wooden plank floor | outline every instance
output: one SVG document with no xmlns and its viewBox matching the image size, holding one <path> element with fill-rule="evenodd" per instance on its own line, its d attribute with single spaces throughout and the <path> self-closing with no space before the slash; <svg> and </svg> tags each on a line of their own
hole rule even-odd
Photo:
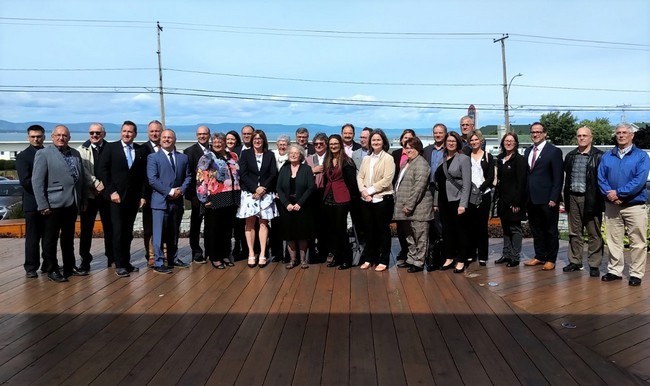
<svg viewBox="0 0 650 386">
<path fill-rule="evenodd" d="M 174 275 L 159 275 L 146 268 L 141 238 L 134 241 L 133 261 L 142 270 L 127 279 L 118 279 L 113 269 L 106 269 L 103 255 L 93 262 L 91 276 L 71 278 L 70 283 L 52 283 L 43 274 L 37 279 L 25 279 L 22 266 L 24 239 L 0 239 L 0 384 L 103 384 L 323 385 L 478 385 L 543 384 L 626 385 L 650 383 L 650 282 L 632 289 L 626 282 L 602 283 L 585 272 L 561 273 L 561 262 L 554 273 L 526 267 L 473 267 L 464 275 L 448 271 L 414 274 L 392 267 L 385 273 L 355 269 L 340 271 L 320 265 L 289 270 L 274 262 L 264 269 L 249 269 L 243 260 L 227 270 L 214 270 L 209 264 L 174 270 Z M 499 256 L 500 240 L 491 240 L 491 261 Z M 100 257 L 101 239 L 93 242 L 93 253 Z M 181 256 L 189 256 L 187 239 L 182 240 Z M 573 330 L 562 327 L 564 321 L 577 325 Z M 524 246 L 530 255 L 530 240 Z"/>
</svg>

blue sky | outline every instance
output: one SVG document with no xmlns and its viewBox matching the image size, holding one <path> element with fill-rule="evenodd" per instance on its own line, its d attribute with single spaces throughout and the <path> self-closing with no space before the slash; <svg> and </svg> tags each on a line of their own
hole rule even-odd
<svg viewBox="0 0 650 386">
<path fill-rule="evenodd" d="M 508 32 L 506 43 L 508 79 L 520 72 L 510 89 L 511 123 L 528 124 L 547 111 L 572 109 L 579 118 L 608 117 L 614 123 L 621 119 L 620 105 L 628 105 L 627 121 L 650 121 L 650 2 L 646 0 L 538 1 L 336 1 L 122 1 L 2 0 L 0 8 L 0 119 L 18 122 L 37 120 L 68 123 L 89 121 L 118 122 L 128 119 L 143 123 L 160 117 L 158 87 L 155 21 L 161 21 L 164 88 L 183 95 L 165 95 L 166 125 L 233 122 L 339 125 L 348 121 L 360 126 L 391 128 L 428 127 L 439 121 L 454 127 L 470 103 L 478 106 L 480 125 L 503 123 L 502 61 L 500 45 L 492 40 Z M 300 103 L 306 99 L 327 103 Z"/>
</svg>

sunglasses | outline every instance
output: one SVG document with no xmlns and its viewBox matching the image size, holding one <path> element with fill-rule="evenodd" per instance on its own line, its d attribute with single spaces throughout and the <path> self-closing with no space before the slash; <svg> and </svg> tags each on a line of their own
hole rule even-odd
<svg viewBox="0 0 650 386">
<path fill-rule="evenodd" d="M 93 131 L 89 132 L 89 135 L 94 135 L 98 136 L 102 134 L 102 132 L 98 131 Z"/>
</svg>

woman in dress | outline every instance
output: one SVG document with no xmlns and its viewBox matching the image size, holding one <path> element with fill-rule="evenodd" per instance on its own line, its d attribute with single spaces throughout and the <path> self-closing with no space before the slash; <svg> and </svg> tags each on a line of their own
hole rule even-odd
<svg viewBox="0 0 650 386">
<path fill-rule="evenodd" d="M 349 269 L 352 264 L 352 252 L 347 231 L 347 218 L 351 201 L 359 199 L 359 192 L 356 182 L 356 168 L 351 158 L 347 156 L 343 148 L 343 138 L 335 133 L 328 138 L 328 151 L 325 156 L 323 164 L 324 187 L 323 194 L 323 199 L 326 229 L 328 229 L 328 241 L 330 253 L 334 257 L 326 266 L 331 267 L 338 266 L 339 270 Z"/>
<path fill-rule="evenodd" d="M 305 149 L 298 145 L 291 145 L 288 152 L 288 161 L 280 170 L 278 174 L 277 187 L 278 196 L 281 203 L 280 210 L 280 227 L 283 239 L 287 241 L 287 245 L 291 261 L 286 266 L 287 270 L 297 266 L 299 255 L 301 268 L 305 269 L 309 267 L 306 257 L 308 242 L 313 237 L 312 212 L 309 203 L 310 196 L 314 189 L 314 177 L 310 167 L 304 163 L 305 155 Z"/>
<path fill-rule="evenodd" d="M 401 167 L 395 186 L 395 199 L 394 220 L 402 222 L 404 229 L 404 234 L 407 245 L 408 252 L 404 263 L 398 264 L 399 268 L 408 268 L 408 273 L 423 272 L 428 246 L 429 221 L 433 219 L 433 198 L 428 188 L 431 169 L 428 162 L 422 157 L 423 147 L 421 140 L 417 137 L 406 139 L 403 150 L 407 157 L 407 162 Z"/>
<path fill-rule="evenodd" d="M 465 213 L 468 207 L 471 188 L 471 162 L 468 156 L 461 152 L 462 140 L 459 134 L 455 132 L 448 132 L 445 141 L 445 147 L 442 164 L 437 169 L 434 177 L 436 184 L 436 193 L 434 199 L 434 211 L 436 206 L 440 212 L 443 229 L 443 236 L 445 247 L 446 260 L 441 268 L 443 270 L 454 269 L 454 273 L 463 273 L 468 263 Z"/>
<path fill-rule="evenodd" d="M 370 146 L 371 154 L 363 159 L 357 178 L 357 183 L 361 196 L 362 204 L 361 209 L 366 229 L 366 245 L 361 258 L 362 264 L 360 269 L 368 269 L 375 264 L 375 271 L 381 272 L 387 269 L 389 262 L 391 243 L 390 222 L 393 216 L 394 200 L 392 183 L 395 171 L 395 165 L 391 156 L 388 152 L 389 148 L 389 142 L 384 132 L 380 129 L 375 129 L 370 136 Z"/>
<path fill-rule="evenodd" d="M 225 134 L 226 147 L 228 151 L 236 153 L 241 151 L 241 143 L 242 143 L 239 135 L 236 131 L 232 130 Z"/>
<path fill-rule="evenodd" d="M 519 266 L 523 234 L 521 223 L 526 217 L 527 195 L 526 191 L 527 181 L 527 161 L 518 151 L 518 136 L 514 133 L 506 133 L 501 142 L 501 152 L 497 158 L 497 171 L 498 187 L 495 195 L 498 199 L 497 204 L 497 212 L 501 221 L 503 232 L 503 250 L 501 258 L 495 261 L 496 264 L 505 264 L 509 267 Z"/>
<path fill-rule="evenodd" d="M 231 249 L 231 236 L 235 220 L 235 215 L 241 199 L 240 194 L 238 157 L 235 153 L 228 150 L 226 146 L 226 136 L 222 133 L 212 134 L 212 146 L 211 151 L 200 158 L 197 167 L 197 196 L 203 205 L 205 222 L 204 234 L 211 236 L 205 238 L 206 255 L 214 267 L 218 269 L 223 269 L 227 266 L 235 266 L 230 257 Z"/>
<path fill-rule="evenodd" d="M 487 264 L 489 244 L 488 224 L 492 199 L 492 192 L 495 175 L 495 166 L 493 156 L 484 150 L 484 138 L 482 134 L 479 130 L 475 130 L 468 133 L 469 141 L 471 166 L 472 184 L 478 188 L 481 193 L 481 202 L 478 206 L 470 204 L 467 213 L 467 218 L 470 234 L 468 251 L 469 257 L 472 261 L 477 257 L 481 267 Z"/>
<path fill-rule="evenodd" d="M 242 151 L 239 161 L 240 173 L 240 181 L 242 192 L 241 204 L 236 216 L 245 220 L 245 234 L 249 252 L 248 261 L 248 266 L 252 268 L 259 264 L 260 269 L 267 265 L 266 250 L 268 234 L 268 222 L 278 214 L 274 201 L 277 172 L 277 168 L 274 154 L 268 150 L 268 143 L 265 133 L 261 130 L 255 130 L 252 139 L 252 148 Z M 259 239 L 260 249 L 259 260 L 256 260 L 254 247 L 256 236 L 255 224 L 259 221 Z"/>
</svg>

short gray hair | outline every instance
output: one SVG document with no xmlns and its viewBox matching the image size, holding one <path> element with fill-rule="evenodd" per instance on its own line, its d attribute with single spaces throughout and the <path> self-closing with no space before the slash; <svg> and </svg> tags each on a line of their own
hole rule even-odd
<svg viewBox="0 0 650 386">
<path fill-rule="evenodd" d="M 622 122 L 617 124 L 615 130 L 619 130 L 617 129 L 622 128 L 626 129 L 631 133 L 636 133 L 637 129 L 635 126 L 625 122 Z"/>
<path fill-rule="evenodd" d="M 215 140 L 215 139 L 219 139 L 223 141 L 225 144 L 226 139 L 226 135 L 224 133 L 220 132 L 212 134 L 211 138 L 211 142 Z"/>
<path fill-rule="evenodd" d="M 295 144 L 293 144 L 289 146 L 287 150 L 287 153 L 290 153 L 292 149 L 295 149 L 299 151 L 300 157 L 300 162 L 302 162 L 304 161 L 306 157 L 305 150 L 302 146 Z"/>
<path fill-rule="evenodd" d="M 280 142 L 284 142 L 283 141 L 287 143 L 287 145 L 290 145 L 291 143 L 290 137 L 287 135 L 286 135 L 282 134 L 284 135 L 279 135 L 277 138 L 276 143 Z"/>
</svg>

